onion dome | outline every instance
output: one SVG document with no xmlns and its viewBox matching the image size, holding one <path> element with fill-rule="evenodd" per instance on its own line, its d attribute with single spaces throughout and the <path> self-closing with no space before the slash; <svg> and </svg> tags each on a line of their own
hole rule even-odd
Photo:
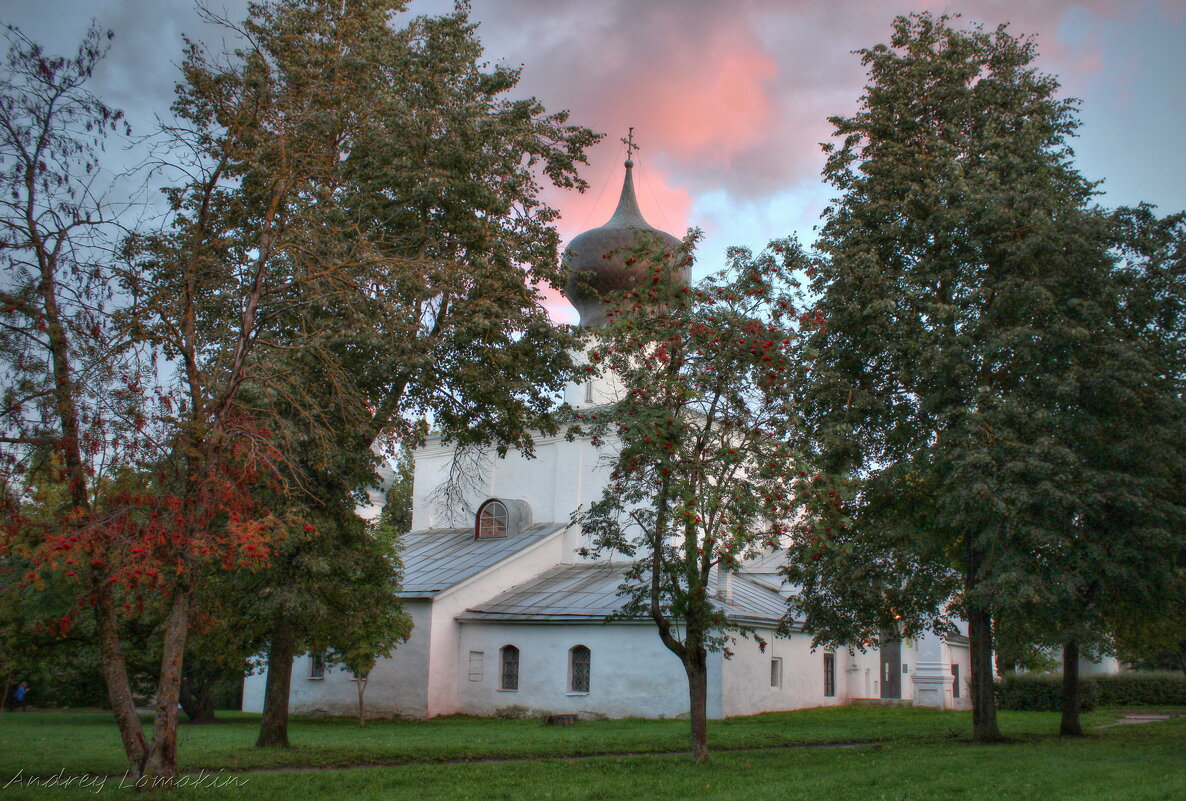
<svg viewBox="0 0 1186 801">
<path fill-rule="evenodd" d="M 657 229 L 647 223 L 640 212 L 636 198 L 632 175 L 633 160 L 625 161 L 626 172 L 620 200 L 610 220 L 600 227 L 584 232 L 573 238 L 564 251 L 562 261 L 568 277 L 564 294 L 579 313 L 581 327 L 597 326 L 605 322 L 608 308 L 601 299 L 640 286 L 649 276 L 654 265 L 632 255 L 640 246 L 653 250 L 661 247 L 674 258 L 681 241 L 677 237 Z M 679 280 L 688 284 L 691 270 L 685 266 L 677 274 Z"/>
</svg>

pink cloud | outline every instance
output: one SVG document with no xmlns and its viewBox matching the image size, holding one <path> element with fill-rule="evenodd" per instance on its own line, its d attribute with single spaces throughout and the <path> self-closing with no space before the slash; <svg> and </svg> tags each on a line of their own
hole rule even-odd
<svg viewBox="0 0 1186 801">
<path fill-rule="evenodd" d="M 474 5 L 489 56 L 525 64 L 519 93 L 536 94 L 549 109 L 570 108 L 573 120 L 609 134 L 592 155 L 593 162 L 584 173 L 592 188 L 586 195 L 548 193 L 549 202 L 565 214 L 559 225 L 565 239 L 606 221 L 616 200 L 622 174 L 617 139 L 632 125 L 643 148 L 636 160 L 649 174 L 651 187 L 639 183 L 639 198 L 651 224 L 679 234 L 686 225 L 706 222 L 689 218 L 695 198 L 706 192 L 723 192 L 735 204 L 769 199 L 792 188 L 819 184 L 823 158 L 818 144 L 832 137 L 827 117 L 855 112 L 868 78 L 855 50 L 887 41 L 894 16 L 914 10 L 966 11 L 960 25 L 981 21 L 989 29 L 1008 21 L 1012 33 L 1038 35 L 1039 69 L 1058 75 L 1068 95 L 1085 94 L 1089 77 L 1114 76 L 1118 66 L 1106 46 L 1106 27 L 1151 14 L 1170 21 L 1182 12 L 1181 0 L 1135 4 L 1122 0 L 981 0 L 974 4 L 955 4 L 947 0 L 871 0 L 822 3 L 815 0 L 598 0 L 596 4 L 571 0 L 502 0 Z"/>
</svg>

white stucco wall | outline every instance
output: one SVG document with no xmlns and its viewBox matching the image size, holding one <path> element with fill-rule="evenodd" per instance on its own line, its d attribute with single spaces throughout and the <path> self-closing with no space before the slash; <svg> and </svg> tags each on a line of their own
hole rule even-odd
<svg viewBox="0 0 1186 801">
<path fill-rule="evenodd" d="M 824 664 L 824 649 L 811 651 L 811 634 L 796 632 L 787 637 L 776 637 L 772 629 L 762 629 L 758 632 L 767 642 L 765 653 L 761 652 L 757 642 L 752 639 L 738 638 L 731 647 L 733 657 L 724 661 L 723 676 L 724 713 L 727 717 L 820 706 L 841 704 L 845 703 L 844 663 L 847 653 L 836 653 L 836 696 L 825 697 Z M 771 663 L 774 658 L 782 658 L 781 686 L 771 686 Z"/>
<path fill-rule="evenodd" d="M 564 532 L 558 532 L 552 536 L 477 576 L 437 596 L 433 604 L 431 646 L 429 658 L 432 668 L 426 677 L 428 688 L 428 716 L 470 711 L 462 706 L 458 693 L 458 679 L 462 649 L 459 645 L 462 627 L 455 617 L 467 609 L 491 598 L 546 571 L 560 562 L 564 538 Z"/>
<path fill-rule="evenodd" d="M 391 657 L 378 660 L 371 674 L 366 691 L 366 705 L 369 715 L 423 717 L 428 714 L 427 683 L 414 677 L 428 675 L 429 659 L 431 603 L 420 600 L 404 601 L 414 625 L 410 638 L 393 652 Z M 310 678 L 310 655 L 304 654 L 295 658 L 290 689 L 290 711 L 294 714 L 352 715 L 357 713 L 357 688 L 351 674 L 343 668 L 328 665 L 323 679 Z M 262 712 L 267 670 L 245 679 L 242 710 L 250 712 Z"/>
<path fill-rule="evenodd" d="M 688 711 L 687 679 L 679 659 L 662 645 L 652 624 L 618 623 L 556 624 L 471 621 L 463 623 L 457 665 L 460 706 L 467 714 L 492 715 L 502 708 L 515 706 L 546 713 L 593 713 L 614 717 L 675 717 Z M 591 650 L 591 680 L 588 694 L 569 693 L 569 650 L 580 643 Z M 519 648 L 519 685 L 516 691 L 500 690 L 500 648 L 509 644 Z M 722 716 L 720 654 L 710 655 L 708 674 L 708 716 L 715 719 Z M 469 678 L 470 652 L 482 652 L 483 671 L 478 679 Z"/>
<path fill-rule="evenodd" d="M 395 650 L 391 658 L 380 659 L 373 670 L 366 694 L 368 713 L 377 716 L 399 716 L 430 717 L 458 712 L 457 681 L 458 640 L 460 628 L 455 616 L 466 609 L 534 576 L 559 563 L 565 534 L 558 532 L 552 536 L 431 600 L 409 599 L 404 602 L 413 618 L 414 627 L 408 641 Z M 329 669 L 323 679 L 309 679 L 309 656 L 296 657 L 290 691 L 290 711 L 295 714 L 355 715 L 357 708 L 357 688 L 350 674 L 340 669 Z M 244 684 L 243 711 L 262 712 L 266 673 L 247 677 Z"/>
<path fill-rule="evenodd" d="M 577 508 L 600 498 L 609 474 L 600 462 L 598 450 L 586 438 L 570 442 L 560 438 L 542 438 L 536 441 L 534 458 L 528 459 L 513 451 L 501 459 L 491 453 L 485 457 L 484 470 L 465 494 L 465 508 L 454 509 L 451 514 L 441 506 L 436 490 L 448 480 L 453 453 L 451 448 L 442 448 L 435 439 L 416 453 L 412 529 L 465 527 L 472 524 L 472 517 L 483 500 L 490 498 L 521 500 L 530 507 L 533 523 L 566 523 Z M 571 550 L 579 545 L 574 541 Z"/>
<path fill-rule="evenodd" d="M 950 682 L 947 691 L 947 697 L 949 701 L 949 708 L 961 710 L 970 710 L 972 706 L 970 687 L 971 669 L 970 649 L 968 645 L 948 642 L 945 646 L 948 666 L 948 674 L 951 674 L 950 666 L 954 664 L 959 666 L 960 686 L 959 697 L 955 699 L 953 689 L 954 681 Z"/>
</svg>

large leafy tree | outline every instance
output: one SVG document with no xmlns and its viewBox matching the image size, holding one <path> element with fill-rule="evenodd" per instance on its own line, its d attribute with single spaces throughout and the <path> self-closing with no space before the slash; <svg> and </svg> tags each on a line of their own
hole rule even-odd
<svg viewBox="0 0 1186 801">
<path fill-rule="evenodd" d="M 568 375 L 567 342 L 549 326 L 533 281 L 551 278 L 555 238 L 547 225 L 553 213 L 535 201 L 540 173 L 560 185 L 581 186 L 573 170 L 594 134 L 544 113 L 536 102 L 497 99 L 516 77 L 512 70 L 483 71 L 464 11 L 397 30 L 388 23 L 402 3 L 293 1 L 253 7 L 241 51 L 210 58 L 195 44 L 187 51 L 174 119 L 160 140 L 159 167 L 173 179 L 167 226 L 116 248 L 120 233 L 106 235 L 95 192 L 100 132 L 119 125 L 119 115 L 81 88 L 103 52 L 102 35 L 92 32 L 74 59 L 51 59 L 24 39 L 11 49 L 3 91 L 6 260 L 4 352 L 11 380 L 5 388 L 6 506 L 10 543 L 18 543 L 34 568 L 22 583 L 35 589 L 54 569 L 81 585 L 80 603 L 95 608 L 105 681 L 134 776 L 171 781 L 176 774 L 176 718 L 183 657 L 199 591 L 209 567 L 242 568 L 265 562 L 269 541 L 320 522 L 293 521 L 302 497 L 342 509 L 342 491 L 301 494 L 318 476 L 292 455 L 293 432 L 316 441 L 322 454 L 337 434 L 351 435 L 359 453 L 384 434 L 410 432 L 409 419 L 431 409 L 460 438 L 529 448 L 532 427 L 547 429 L 551 387 Z M 150 739 L 144 736 L 132 698 L 120 620 L 147 599 L 163 604 L 156 717 Z M 21 513 L 47 482 L 67 488 L 50 521 Z M 428 140 L 406 136 L 402 153 L 388 140 L 413 130 Z M 328 393 L 335 415 L 311 414 Z M 460 136 L 457 120 L 473 122 L 470 134 Z M 398 209 L 416 208 L 415 226 Z M 281 411 L 302 421 L 287 427 Z"/>
<path fill-rule="evenodd" d="M 795 410 L 789 381 L 797 342 L 791 271 L 801 258 L 797 244 L 781 241 L 756 257 L 742 248 L 731 251 L 729 269 L 692 287 L 672 278 L 659 254 L 642 254 L 643 264 L 657 264 L 636 287 L 609 299 L 608 323 L 593 330 L 589 369 L 603 374 L 619 392 L 615 402 L 591 410 L 583 420 L 605 450 L 611 473 L 604 496 L 577 517 L 599 553 L 624 555 L 633 558 L 622 589 L 624 616 L 651 618 L 665 647 L 680 659 L 688 680 L 692 757 L 697 763 L 708 760 L 706 713 L 708 653 L 725 650 L 742 627 L 727 617 L 716 591 L 745 560 L 781 544 L 803 468 L 795 442 Z"/>
<path fill-rule="evenodd" d="M 827 145 L 826 180 L 841 193 L 826 213 L 811 287 L 823 322 L 812 338 L 806 416 L 828 469 L 858 482 L 844 509 L 808 520 L 833 546 L 822 553 L 803 545 L 795 549 L 789 576 L 806 587 L 799 604 L 812 627 L 838 640 L 876 639 L 880 632 L 948 628 L 955 612 L 969 621 L 974 736 L 982 742 L 999 738 L 992 687 L 992 616 L 995 610 L 1043 609 L 1058 637 L 1075 637 L 1075 626 L 1095 628 L 1073 600 L 1111 560 L 1130 573 L 1133 548 L 1156 551 L 1136 522 L 1123 524 L 1132 536 L 1117 554 L 1107 543 L 1118 496 L 1102 501 L 1101 490 L 1134 465 L 1120 454 L 1140 437 L 1135 428 L 1120 446 L 1108 432 L 1109 417 L 1124 412 L 1124 398 L 1150 374 L 1119 354 L 1139 354 L 1116 315 L 1114 265 L 1104 218 L 1089 207 L 1094 187 L 1074 169 L 1067 140 L 1077 126 L 1073 101 L 1059 98 L 1057 81 L 1034 70 L 1035 44 L 1005 30 L 955 29 L 949 19 L 924 14 L 896 19 L 890 42 L 860 52 L 869 72 L 868 90 L 854 116 L 832 118 L 840 143 Z"/>
<path fill-rule="evenodd" d="M 417 420 L 427 416 L 458 442 L 530 450 L 533 432 L 553 430 L 552 393 L 571 373 L 567 336 L 549 321 L 536 286 L 556 280 L 555 212 L 537 200 L 541 180 L 583 189 L 574 169 L 597 136 L 530 100 L 507 100 L 519 73 L 503 66 L 487 68 L 463 3 L 450 15 L 394 23 L 405 4 L 396 0 L 284 0 L 253 7 L 241 27 L 245 46 L 233 54 L 210 55 L 194 44 L 188 51 L 170 133 L 184 178 L 170 193 L 177 213 L 168 233 L 147 241 L 145 292 L 162 314 L 153 334 L 170 343 L 187 336 L 207 344 L 183 361 L 191 388 L 235 376 L 233 391 L 202 402 L 213 409 L 237 407 L 246 420 L 268 420 L 271 435 L 300 444 L 273 473 L 281 484 L 256 499 L 280 519 L 303 507 L 317 530 L 341 530 L 349 496 L 371 479 L 371 446 L 394 438 L 415 441 Z M 284 744 L 290 654 L 302 641 L 286 611 L 268 638 L 272 661 L 261 745 Z M 277 569 L 275 598 L 297 591 L 291 571 Z M 253 333 L 236 345 L 229 344 L 226 331 L 247 321 Z M 178 296 L 195 299 L 186 313 L 165 302 Z"/>
</svg>

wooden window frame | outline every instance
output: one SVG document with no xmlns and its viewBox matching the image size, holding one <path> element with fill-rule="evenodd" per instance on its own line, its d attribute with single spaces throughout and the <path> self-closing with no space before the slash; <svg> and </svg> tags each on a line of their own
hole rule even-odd
<svg viewBox="0 0 1186 801">
<path fill-rule="evenodd" d="M 510 532 L 510 510 L 506 503 L 497 499 L 489 499 L 480 506 L 475 519 L 475 539 L 485 539 L 506 538 Z"/>
</svg>

